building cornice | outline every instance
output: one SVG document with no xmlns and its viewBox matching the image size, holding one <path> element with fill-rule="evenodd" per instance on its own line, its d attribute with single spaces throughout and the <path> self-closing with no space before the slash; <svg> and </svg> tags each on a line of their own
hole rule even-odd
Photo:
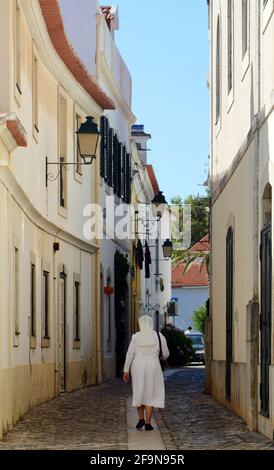
<svg viewBox="0 0 274 470">
<path fill-rule="evenodd" d="M 57 0 L 39 0 L 40 7 L 42 11 L 50 38 L 57 52 L 70 71 L 76 79 L 97 103 L 104 109 L 114 109 L 115 107 L 113 102 L 104 92 L 100 87 L 95 79 L 90 74 L 85 66 L 69 42 L 65 32 L 62 16 Z"/>
<path fill-rule="evenodd" d="M 12 196 L 28 219 L 38 228 L 55 238 L 71 245 L 81 250 L 91 253 L 95 253 L 100 247 L 95 243 L 88 242 L 70 233 L 60 226 L 50 221 L 45 217 L 36 209 L 31 201 L 23 190 L 6 162 L 0 162 L 0 180 L 2 184 Z"/>
<path fill-rule="evenodd" d="M 56 80 L 58 84 L 64 88 L 73 101 L 77 103 L 80 108 L 88 115 L 90 114 L 99 119 L 103 111 L 102 107 L 97 103 L 76 79 L 67 67 L 57 52 L 50 38 L 44 18 L 38 1 L 21 0 L 20 4 L 32 38 L 35 44 L 40 59 Z"/>
<path fill-rule="evenodd" d="M 23 147 L 27 147 L 27 137 L 26 132 L 21 123 L 18 117 L 13 113 L 0 113 L 0 138 L 5 146 L 9 153 L 19 146 Z"/>
<path fill-rule="evenodd" d="M 211 199 L 211 205 L 213 205 L 216 201 L 228 183 L 230 179 L 239 165 L 250 145 L 253 140 L 256 133 L 259 128 L 259 123 L 258 116 L 255 117 L 247 135 L 238 151 L 233 160 L 230 167 L 225 173 L 212 194 Z"/>
</svg>

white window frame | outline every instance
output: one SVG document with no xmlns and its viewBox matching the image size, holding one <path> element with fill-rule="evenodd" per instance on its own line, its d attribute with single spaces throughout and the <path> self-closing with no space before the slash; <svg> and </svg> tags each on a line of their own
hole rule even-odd
<svg viewBox="0 0 274 470">
<path fill-rule="evenodd" d="M 222 42 L 222 35 L 221 20 L 221 16 L 219 13 L 217 17 L 216 30 L 216 48 L 215 55 L 216 59 L 215 64 L 215 72 L 214 70 L 215 76 L 215 122 L 216 136 L 218 135 L 221 129 L 221 122 L 222 100 L 222 53 L 221 55 L 222 46 L 221 48 Z M 219 80 L 220 84 L 219 91 L 219 112 L 217 116 L 217 59 L 217 47 L 219 47 Z M 219 45 L 218 42 L 218 30 L 219 32 Z M 219 30 L 218 28 L 219 25 Z"/>
<path fill-rule="evenodd" d="M 14 236 L 13 249 L 13 346 L 18 348 L 19 344 L 19 337 L 21 333 L 20 330 L 20 271 L 20 252 L 18 240 Z"/>
<path fill-rule="evenodd" d="M 268 0 L 266 4 L 264 5 L 262 1 L 262 10 L 263 8 L 262 15 L 262 33 L 264 34 L 273 15 L 274 11 L 274 0 Z"/>
<path fill-rule="evenodd" d="M 34 43 L 33 42 L 32 57 L 32 122 L 33 136 L 36 142 L 38 142 L 39 130 L 39 68 L 38 53 Z"/>
<path fill-rule="evenodd" d="M 73 349 L 80 349 L 81 347 L 81 289 L 80 274 L 78 273 L 74 273 L 73 276 Z M 76 322 L 77 318 L 76 313 L 77 306 L 76 301 L 77 301 L 76 290 L 76 286 L 78 286 L 78 338 L 76 335 Z"/>
<path fill-rule="evenodd" d="M 227 101 L 227 112 L 229 113 L 230 110 L 234 102 L 234 0 L 230 0 L 231 2 L 231 37 L 229 37 L 229 30 L 228 25 L 229 11 L 227 11 L 227 88 L 228 92 Z M 229 90 L 229 38 L 231 41 L 231 87 Z"/>
<path fill-rule="evenodd" d="M 59 86 L 58 91 L 58 161 L 61 162 L 61 156 L 64 162 L 67 162 L 67 132 L 68 124 L 67 126 L 68 118 L 68 107 L 67 96 L 65 92 Z M 68 215 L 68 175 L 66 169 L 63 169 L 64 198 L 64 207 L 61 203 L 61 197 L 60 190 L 61 192 L 60 183 L 60 173 L 58 179 L 58 192 L 57 196 L 58 200 L 58 214 L 67 219 Z M 61 170 L 61 167 L 58 167 L 58 170 Z M 65 108 L 62 109 L 63 104 Z M 64 112 L 65 116 L 62 116 Z M 64 136 L 62 134 L 64 130 Z"/>
<path fill-rule="evenodd" d="M 32 348 L 36 348 L 37 346 L 37 267 L 35 254 L 31 253 L 30 258 L 30 329 L 29 327 L 30 333 L 30 347 Z M 33 267 L 34 269 L 34 286 L 32 282 L 33 280 L 32 273 L 33 275 Z M 32 302 L 34 302 L 34 305 L 32 305 Z M 34 331 L 34 335 L 32 334 Z M 34 311 L 31 310 L 34 309 Z M 34 328 L 31 327 L 34 326 Z"/>
<path fill-rule="evenodd" d="M 14 8 L 15 12 L 14 17 L 14 95 L 18 105 L 21 106 L 22 85 L 21 81 L 22 53 L 21 29 L 21 11 L 18 0 L 14 0 Z"/>
<path fill-rule="evenodd" d="M 243 57 L 243 35 L 242 36 L 242 44 L 241 48 L 242 52 L 242 63 L 241 76 L 241 80 L 243 81 L 249 68 L 250 62 L 250 1 L 246 0 L 247 2 L 247 48 L 245 52 L 245 55 Z M 243 28 L 242 7 L 242 1 L 241 4 L 241 29 Z M 242 30 L 242 35 L 243 33 L 243 31 Z"/>
<path fill-rule="evenodd" d="M 51 268 L 49 263 L 43 261 L 41 268 L 41 344 L 42 348 L 50 348 L 50 338 L 51 324 L 50 320 L 51 306 L 51 284 L 50 280 L 51 274 Z M 48 323 L 48 334 L 46 337 L 45 324 L 45 312 L 44 305 L 45 307 L 44 288 L 44 282 L 45 274 L 47 274 L 47 288 L 48 286 L 47 295 L 47 311 L 48 319 L 47 317 Z"/>
<path fill-rule="evenodd" d="M 73 116 L 74 122 L 74 163 L 81 162 L 81 159 L 78 147 L 77 136 L 76 131 L 77 133 L 78 128 L 77 127 L 77 118 L 79 118 L 79 124 L 84 121 L 83 120 L 83 114 L 81 110 L 77 105 L 78 104 L 74 104 Z M 81 165 L 74 165 L 74 178 L 78 183 L 82 184 L 83 180 L 83 176 L 82 167 Z"/>
</svg>

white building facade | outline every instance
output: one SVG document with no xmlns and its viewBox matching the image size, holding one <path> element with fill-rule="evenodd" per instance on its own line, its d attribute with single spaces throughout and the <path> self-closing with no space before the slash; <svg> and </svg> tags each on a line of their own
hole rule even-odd
<svg viewBox="0 0 274 470">
<path fill-rule="evenodd" d="M 81 166 L 76 143 L 76 132 L 86 116 L 93 116 L 98 124 L 105 108 L 115 108 L 112 100 L 105 94 L 88 72 L 67 40 L 57 0 L 24 1 L 2 0 L 0 4 L 0 36 L 2 45 L 0 55 L 1 72 L 0 81 L 0 245 L 1 249 L 0 280 L 0 434 L 6 431 L 30 408 L 63 392 L 100 382 L 101 376 L 100 338 L 97 333 L 100 309 L 100 281 L 97 274 L 99 262 L 99 243 L 97 239 L 87 240 L 83 233 L 84 209 L 89 203 L 99 201 L 99 158 L 90 166 Z M 78 163 L 66 171 L 60 163 Z"/>
<path fill-rule="evenodd" d="M 211 69 L 210 78 L 211 100 L 211 233 L 212 253 L 211 292 L 212 352 L 211 369 L 211 387 L 214 397 L 230 407 L 245 419 L 250 429 L 258 430 L 272 439 L 274 426 L 274 376 L 273 283 L 272 208 L 273 162 L 274 158 L 272 141 L 274 136 L 273 121 L 274 58 L 273 53 L 274 25 L 273 0 L 255 1 L 210 0 L 209 5 L 209 14 L 211 49 Z"/>
<path fill-rule="evenodd" d="M 168 304 L 171 299 L 171 259 L 164 259 L 163 254 L 162 246 L 166 239 L 170 239 L 170 217 L 168 209 L 165 211 L 161 220 L 157 221 L 153 212 L 152 203 L 154 196 L 158 194 L 160 190 L 154 170 L 152 165 L 148 164 L 147 154 L 148 150 L 147 146 L 147 142 L 151 139 L 151 135 L 146 133 L 143 125 L 135 125 L 132 129 L 132 137 L 131 141 L 132 155 L 132 205 L 134 209 L 135 215 L 133 222 L 133 229 L 134 237 L 132 255 L 132 266 L 134 266 L 134 282 L 136 289 L 132 294 L 134 301 L 132 309 L 135 312 L 132 323 L 137 330 L 138 311 L 152 316 L 155 328 L 158 332 L 164 324 L 167 317 Z M 142 270 L 136 262 L 136 252 L 138 248 L 138 242 L 142 244 L 144 257 Z M 149 257 L 151 262 L 146 271 L 146 250 L 149 250 Z"/>
</svg>

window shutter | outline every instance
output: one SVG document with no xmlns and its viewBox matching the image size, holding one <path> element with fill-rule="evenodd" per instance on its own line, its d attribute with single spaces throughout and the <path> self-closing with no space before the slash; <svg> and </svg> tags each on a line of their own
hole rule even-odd
<svg viewBox="0 0 274 470">
<path fill-rule="evenodd" d="M 130 154 L 128 153 L 126 153 L 126 163 L 125 182 L 125 202 L 128 204 L 130 204 L 131 200 L 131 172 L 130 167 Z"/>
<path fill-rule="evenodd" d="M 110 186 L 113 187 L 114 185 L 114 131 L 111 127 L 109 134 L 109 177 L 108 181 Z"/>
<path fill-rule="evenodd" d="M 118 139 L 116 133 L 114 136 L 113 161 L 113 189 L 115 194 L 117 194 L 118 186 L 118 173 L 117 168 L 118 162 L 119 148 L 119 144 Z"/>
<path fill-rule="evenodd" d="M 117 162 L 117 195 L 120 199 L 122 192 L 122 163 L 122 157 L 123 147 L 121 143 L 118 143 Z"/>
<path fill-rule="evenodd" d="M 107 118 L 105 118 L 104 133 L 104 177 L 105 181 L 108 181 L 108 149 L 109 131 L 109 124 Z"/>
<path fill-rule="evenodd" d="M 103 116 L 101 116 L 100 121 L 100 132 L 101 136 L 100 147 L 100 173 L 101 177 L 104 177 L 104 123 L 105 117 Z"/>
<path fill-rule="evenodd" d="M 122 146 L 121 161 L 121 197 L 124 201 L 125 199 L 125 185 L 126 167 L 126 148 L 123 144 Z"/>
</svg>

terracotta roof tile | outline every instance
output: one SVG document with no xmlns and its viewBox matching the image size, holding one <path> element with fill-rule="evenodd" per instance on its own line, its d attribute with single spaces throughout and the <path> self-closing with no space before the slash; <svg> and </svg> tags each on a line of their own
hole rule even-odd
<svg viewBox="0 0 274 470">
<path fill-rule="evenodd" d="M 152 165 L 146 165 L 147 172 L 153 188 L 155 194 L 159 192 L 159 185 L 155 174 L 154 169 Z"/>
<path fill-rule="evenodd" d="M 9 132 L 12 136 L 18 146 L 23 147 L 27 147 L 27 134 L 24 128 L 19 119 L 16 115 L 15 113 L 0 112 L 0 125 L 5 125 Z"/>
<path fill-rule="evenodd" d="M 39 0 L 40 6 L 42 11 L 49 35 L 55 49 L 71 73 L 93 99 L 104 109 L 115 109 L 115 106 L 112 100 L 105 94 L 96 81 L 89 73 L 87 69 L 80 59 L 67 39 L 59 6 L 57 0 Z"/>
<path fill-rule="evenodd" d="M 191 247 L 189 251 L 194 252 L 204 251 L 206 252 L 210 250 L 210 248 L 209 235 L 207 235 L 204 237 L 198 242 Z"/>
<path fill-rule="evenodd" d="M 206 268 L 205 263 L 202 264 L 194 262 L 188 269 L 184 274 L 184 270 L 186 263 L 183 261 L 181 261 L 172 266 L 172 275 L 171 273 L 172 281 L 172 287 L 189 287 L 208 286 L 208 276 Z"/>
<path fill-rule="evenodd" d="M 18 119 L 14 119 L 12 120 L 8 120 L 7 123 L 7 127 L 12 135 L 18 146 L 25 147 L 27 147 L 27 144 L 26 133 L 19 121 Z"/>
<path fill-rule="evenodd" d="M 187 262 L 183 260 L 173 263 L 172 268 L 172 272 L 171 277 L 172 287 L 185 287 L 208 286 L 209 279 L 205 263 L 203 262 L 203 258 L 197 258 L 197 261 L 190 265 L 185 274 L 184 271 Z M 189 253 L 206 252 L 210 251 L 209 235 L 207 235 L 198 242 L 191 247 L 188 251 Z"/>
</svg>

